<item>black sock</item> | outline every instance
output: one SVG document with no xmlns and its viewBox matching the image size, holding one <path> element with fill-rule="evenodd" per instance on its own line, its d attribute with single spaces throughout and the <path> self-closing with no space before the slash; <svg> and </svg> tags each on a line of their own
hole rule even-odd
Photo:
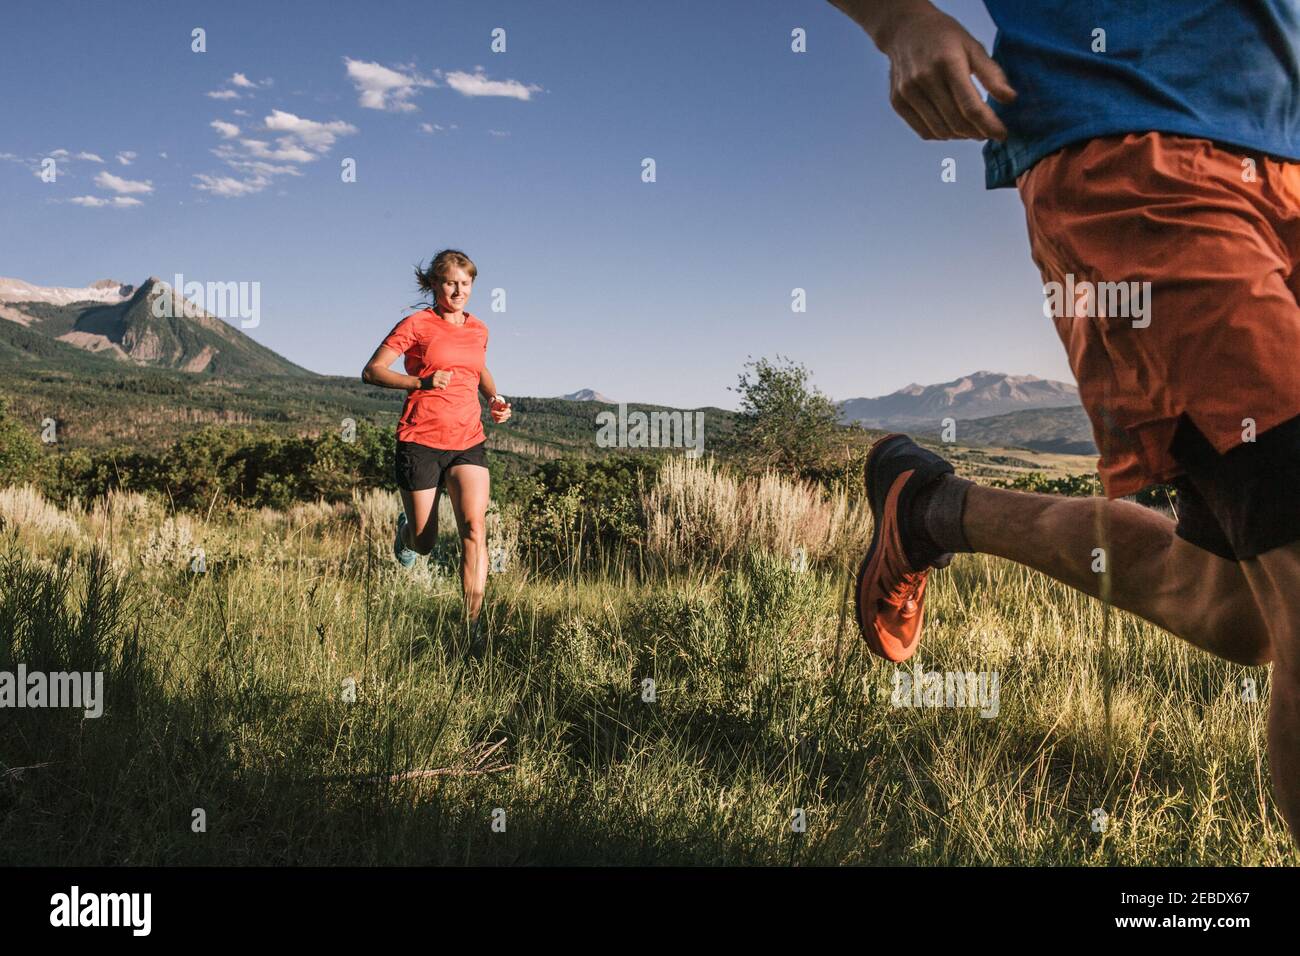
<svg viewBox="0 0 1300 956">
<path fill-rule="evenodd" d="M 918 491 L 913 501 L 910 515 L 912 532 L 928 550 L 944 554 L 974 551 L 965 539 L 962 527 L 962 516 L 966 493 L 973 482 L 950 474 L 945 474 Z"/>
</svg>

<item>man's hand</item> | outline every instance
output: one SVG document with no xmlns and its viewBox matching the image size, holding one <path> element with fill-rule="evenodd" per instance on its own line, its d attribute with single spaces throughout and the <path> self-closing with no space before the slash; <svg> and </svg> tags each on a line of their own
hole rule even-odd
<svg viewBox="0 0 1300 956">
<path fill-rule="evenodd" d="M 890 60 L 890 102 L 894 109 L 924 140 L 969 139 L 1006 139 L 1006 126 L 980 97 L 970 76 L 975 75 L 994 99 L 1007 104 L 1017 97 L 1001 68 L 959 22 L 923 0 L 871 0 L 863 7 L 860 0 L 832 0 L 859 22 Z"/>
</svg>

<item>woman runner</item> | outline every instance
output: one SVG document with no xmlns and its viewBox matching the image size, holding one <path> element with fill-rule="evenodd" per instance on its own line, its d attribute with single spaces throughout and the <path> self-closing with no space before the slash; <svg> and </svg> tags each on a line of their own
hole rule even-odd
<svg viewBox="0 0 1300 956">
<path fill-rule="evenodd" d="M 431 551 L 437 538 L 438 497 L 444 487 L 449 494 L 462 546 L 462 584 L 466 617 L 479 644 L 478 620 L 487 577 L 486 516 L 490 486 L 478 393 L 488 398 L 492 420 L 499 425 L 511 417 L 511 406 L 499 394 L 485 363 L 488 326 L 466 310 L 477 268 L 464 252 L 448 249 L 437 253 L 427 269 L 416 268 L 418 288 L 434 297 L 434 305 L 400 320 L 372 355 L 361 376 L 366 383 L 406 390 L 408 394 L 396 433 L 395 477 L 402 497 L 403 513 L 398 517 L 394 543 L 394 556 L 406 568 Z M 397 357 L 404 356 L 405 375 L 389 369 Z"/>
</svg>

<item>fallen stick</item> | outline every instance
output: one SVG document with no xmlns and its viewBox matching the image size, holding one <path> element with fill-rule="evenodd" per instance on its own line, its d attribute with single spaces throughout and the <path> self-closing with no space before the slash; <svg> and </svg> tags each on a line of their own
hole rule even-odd
<svg viewBox="0 0 1300 956">
<path fill-rule="evenodd" d="M 481 744 L 464 753 L 458 765 L 440 768 L 412 770 L 398 772 L 367 775 L 348 774 L 311 777 L 312 781 L 323 782 L 396 783 L 406 780 L 445 776 L 470 776 L 501 772 L 512 768 L 513 764 L 498 764 L 490 766 L 484 766 L 487 760 L 506 743 L 506 738 L 502 739 L 493 744 Z M 475 748 L 480 752 L 472 765 L 467 765 L 467 759 L 473 755 Z"/>
<path fill-rule="evenodd" d="M 34 769 L 38 769 L 52 765 L 56 762 L 44 762 L 34 765 L 10 768 L 3 772 L 0 777 L 4 778 L 8 778 L 12 777 L 15 782 L 21 779 L 24 771 Z"/>
</svg>

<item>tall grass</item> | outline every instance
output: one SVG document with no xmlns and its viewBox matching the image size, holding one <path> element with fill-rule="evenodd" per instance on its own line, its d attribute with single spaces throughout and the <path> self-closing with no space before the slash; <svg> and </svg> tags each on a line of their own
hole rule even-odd
<svg viewBox="0 0 1300 956">
<path fill-rule="evenodd" d="M 622 573 L 541 574 L 517 561 L 491 577 L 485 611 L 491 645 L 480 657 L 466 652 L 457 576 L 436 560 L 404 572 L 389 553 L 396 496 L 358 495 L 350 506 L 216 516 L 167 514 L 160 502 L 118 501 L 125 518 L 110 520 L 107 502 L 65 512 L 18 496 L 0 540 L 0 667 L 103 669 L 108 703 L 101 719 L 63 710 L 4 711 L 0 723 L 0 862 L 30 864 L 583 863 L 1296 865 L 1300 861 L 1266 787 L 1267 670 L 1235 667 L 1195 651 L 1137 618 L 1113 611 L 1104 655 L 1101 606 L 1038 574 L 987 556 L 964 556 L 931 582 L 926 643 L 904 670 L 999 671 L 1001 704 L 991 720 L 968 709 L 894 707 L 895 669 L 864 652 L 847 602 L 848 559 L 867 537 L 868 519 L 845 502 L 772 476 L 743 482 L 708 464 L 671 462 L 646 497 L 648 540 L 664 571 L 639 581 Z M 789 559 L 796 547 L 807 549 L 807 571 Z M 182 527 L 187 546 L 159 547 Z M 1257 699 L 1244 699 L 1242 678 L 1255 679 Z M 205 552 L 203 571 L 194 571 L 193 547 Z"/>
<path fill-rule="evenodd" d="M 864 503 L 850 503 L 844 495 L 833 495 L 810 483 L 794 481 L 770 472 L 755 477 L 737 478 L 709 458 L 693 459 L 670 458 L 659 471 L 655 482 L 644 498 L 647 521 L 647 551 L 664 566 L 678 567 L 729 559 L 753 547 L 792 557 L 800 549 L 808 560 L 840 558 L 855 552 L 870 535 L 870 512 Z"/>
</svg>

